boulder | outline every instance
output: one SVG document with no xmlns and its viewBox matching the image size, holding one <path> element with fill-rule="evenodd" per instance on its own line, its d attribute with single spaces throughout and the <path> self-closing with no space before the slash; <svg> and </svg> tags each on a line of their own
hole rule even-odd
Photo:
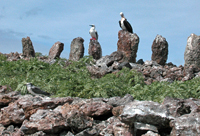
<svg viewBox="0 0 200 136">
<path fill-rule="evenodd" d="M 27 38 L 22 38 L 22 42 L 23 52 L 23 56 L 26 57 L 35 57 L 35 51 L 31 40 L 30 37 L 27 36 Z"/>
<path fill-rule="evenodd" d="M 64 44 L 58 41 L 59 42 L 54 43 L 54 44 L 51 48 L 49 52 L 49 56 L 48 57 L 49 59 L 53 59 L 60 58 L 60 55 L 63 50 L 64 46 Z"/>
<path fill-rule="evenodd" d="M 89 55 L 93 57 L 93 59 L 96 59 L 97 60 L 101 58 L 102 56 L 102 51 L 100 43 L 96 40 L 91 39 L 89 44 L 88 53 Z"/>
<path fill-rule="evenodd" d="M 187 43 L 184 54 L 185 65 L 184 63 L 185 67 L 188 67 L 193 64 L 197 67 L 200 67 L 200 45 L 199 47 L 200 43 L 200 36 L 198 36 L 192 33 L 188 38 L 187 41 Z"/>
<path fill-rule="evenodd" d="M 74 38 L 72 42 L 71 41 L 70 49 L 70 53 L 69 60 L 77 61 L 81 59 L 84 55 L 84 43 L 83 45 L 84 39 L 80 37 L 77 38 Z"/>
<path fill-rule="evenodd" d="M 124 56 L 123 60 L 126 61 L 135 63 L 136 61 L 137 53 L 139 42 L 139 38 L 137 34 L 135 33 L 133 34 L 126 31 L 120 30 L 118 33 L 118 38 L 117 47 L 118 45 L 117 51 L 119 51 L 123 53 L 123 58 Z"/>
<path fill-rule="evenodd" d="M 165 38 L 160 35 L 157 35 L 153 42 L 152 47 L 152 54 L 151 58 L 152 60 L 157 62 L 157 63 L 161 65 L 165 65 L 166 62 L 168 57 L 168 43 Z"/>
</svg>

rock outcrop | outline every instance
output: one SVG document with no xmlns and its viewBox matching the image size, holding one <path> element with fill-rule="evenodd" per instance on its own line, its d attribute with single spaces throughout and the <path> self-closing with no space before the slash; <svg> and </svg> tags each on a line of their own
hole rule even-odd
<svg viewBox="0 0 200 136">
<path fill-rule="evenodd" d="M 192 34 L 188 37 L 187 42 L 187 43 L 184 54 L 185 65 L 184 63 L 185 67 L 189 67 L 190 65 L 194 65 L 196 67 L 200 67 L 200 36 L 194 35 L 196 34 Z"/>
<path fill-rule="evenodd" d="M 23 56 L 26 57 L 35 57 L 35 51 L 31 40 L 30 37 L 27 36 L 27 38 L 22 38 L 22 42 L 23 52 Z"/>
<path fill-rule="evenodd" d="M 13 92 L 11 88 L 6 86 L 0 86 L 0 135 L 12 135 L 19 136 L 23 135 L 30 136 L 36 135 L 49 136 L 77 136 L 92 135 L 97 136 L 102 135 L 119 136 L 123 136 L 127 135 L 132 136 L 139 136 L 137 135 L 147 136 L 152 135 L 157 136 L 168 135 L 172 136 L 181 135 L 200 135 L 200 115 L 199 111 L 200 103 L 200 99 L 177 99 L 166 97 L 162 104 L 150 101 L 138 101 L 128 94 L 123 97 L 99 98 L 86 99 L 69 97 L 59 98 L 54 98 L 26 95 L 22 96 L 19 92 Z"/>
<path fill-rule="evenodd" d="M 152 60 L 157 62 L 157 63 L 161 65 L 165 65 L 166 62 L 168 57 L 168 43 L 165 38 L 160 35 L 157 35 L 153 42 L 152 47 L 152 54 L 151 58 Z"/>
<path fill-rule="evenodd" d="M 64 43 L 62 43 L 58 41 L 59 42 L 54 43 L 54 44 L 51 48 L 49 52 L 49 54 L 48 58 L 51 59 L 55 59 L 60 58 L 60 55 L 64 48 Z"/>
<path fill-rule="evenodd" d="M 118 33 L 117 51 L 119 51 L 123 53 L 123 58 L 124 56 L 123 60 L 126 61 L 134 63 L 136 62 L 137 53 L 139 42 L 139 38 L 137 34 L 135 32 L 134 34 L 130 33 L 127 31 L 120 30 Z"/>
<path fill-rule="evenodd" d="M 83 45 L 84 39 L 80 37 L 73 39 L 73 41 L 71 43 L 70 49 L 70 53 L 69 60 L 77 61 L 84 56 L 84 43 Z"/>
<path fill-rule="evenodd" d="M 93 57 L 93 58 L 97 60 L 101 58 L 102 56 L 102 49 L 100 43 L 96 40 L 91 39 L 89 44 L 88 53 L 89 55 Z"/>
</svg>

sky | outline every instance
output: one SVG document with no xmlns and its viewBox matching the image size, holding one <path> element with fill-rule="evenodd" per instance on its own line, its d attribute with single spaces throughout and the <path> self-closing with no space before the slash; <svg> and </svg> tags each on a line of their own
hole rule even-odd
<svg viewBox="0 0 200 136">
<path fill-rule="evenodd" d="M 184 53 L 187 42 L 187 38 L 193 33 L 200 36 L 200 0 L 143 0 L 139 1 L 133 0 L 98 0 L 29 0 L 0 0 L 0 52 L 4 53 L 17 52 L 22 53 L 22 44 L 21 42 L 22 38 L 29 36 L 34 46 L 35 52 L 39 52 L 44 55 L 48 55 L 50 49 L 56 41 L 64 42 L 64 49 L 60 57 L 69 59 L 70 45 L 73 39 L 81 36 L 84 40 L 85 51 L 84 56 L 88 55 L 88 46 L 91 38 L 89 34 L 90 24 L 95 24 L 99 36 L 98 40 L 102 48 L 103 56 L 110 55 L 112 52 L 117 51 L 118 31 L 122 29 L 119 27 L 120 13 L 122 11 L 133 28 L 134 33 L 138 35 L 140 39 L 136 60 L 143 59 L 144 61 L 151 60 L 152 51 L 151 48 L 153 41 L 157 35 L 163 36 L 167 41 L 169 46 L 168 49 L 169 52 L 167 62 L 171 62 L 177 66 L 184 65 Z"/>
</svg>

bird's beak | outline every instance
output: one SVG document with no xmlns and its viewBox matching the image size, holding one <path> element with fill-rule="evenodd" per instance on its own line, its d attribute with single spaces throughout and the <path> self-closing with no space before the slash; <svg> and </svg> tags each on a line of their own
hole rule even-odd
<svg viewBox="0 0 200 136">
<path fill-rule="evenodd" d="M 94 25 L 88 25 L 92 27 Z"/>
</svg>

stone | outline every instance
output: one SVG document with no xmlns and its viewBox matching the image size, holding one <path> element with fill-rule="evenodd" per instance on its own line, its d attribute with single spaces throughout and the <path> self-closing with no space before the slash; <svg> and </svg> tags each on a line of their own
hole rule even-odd
<svg viewBox="0 0 200 136">
<path fill-rule="evenodd" d="M 118 33 L 117 51 L 119 51 L 123 53 L 123 60 L 126 61 L 134 63 L 136 62 L 137 53 L 139 42 L 139 38 L 137 34 L 135 33 L 133 34 L 126 31 L 120 30 Z"/>
<path fill-rule="evenodd" d="M 153 42 L 152 47 L 152 54 L 151 58 L 152 60 L 157 62 L 157 63 L 161 65 L 165 65 L 166 62 L 168 57 L 168 43 L 165 38 L 160 35 L 157 35 Z"/>
<path fill-rule="evenodd" d="M 193 33 L 188 37 L 187 42 L 187 43 L 184 54 L 184 58 L 185 62 L 184 66 L 187 67 L 188 67 L 193 64 L 197 67 L 200 67 L 200 46 L 199 48 L 200 42 L 200 36 L 198 36 Z"/>
<path fill-rule="evenodd" d="M 93 57 L 93 59 L 97 60 L 101 58 L 102 56 L 102 49 L 100 43 L 96 40 L 91 39 L 90 41 L 88 50 L 88 54 Z"/>
<path fill-rule="evenodd" d="M 22 38 L 22 42 L 23 52 L 23 56 L 28 57 L 35 57 L 35 51 L 31 40 L 30 37 L 27 36 L 27 38 Z"/>
<path fill-rule="evenodd" d="M 60 58 L 60 55 L 64 48 L 64 43 L 62 43 L 58 41 L 59 42 L 54 43 L 54 44 L 51 48 L 49 52 L 49 54 L 48 58 L 51 59 L 55 59 Z"/>
<path fill-rule="evenodd" d="M 42 131 L 48 134 L 48 133 L 53 134 L 51 133 L 56 133 L 60 132 L 60 131 L 65 129 L 69 129 L 68 125 L 65 120 L 61 113 L 53 111 L 54 110 L 49 110 L 39 109 L 41 110 L 37 110 L 37 112 L 31 115 L 29 120 L 25 120 L 22 125 L 22 131 L 26 134 L 32 134 L 38 131 Z"/>
<path fill-rule="evenodd" d="M 170 127 L 171 125 L 172 129 L 170 136 L 179 136 L 177 135 L 184 136 L 196 136 L 200 135 L 200 114 L 199 112 L 195 112 L 197 113 L 186 114 L 179 117 L 170 122 Z"/>
<path fill-rule="evenodd" d="M 70 48 L 70 53 L 69 60 L 77 61 L 81 59 L 84 55 L 84 43 L 83 45 L 84 39 L 80 37 L 77 37 L 76 39 L 75 37 L 71 43 Z"/>
<path fill-rule="evenodd" d="M 161 136 L 157 133 L 155 133 L 151 131 L 149 131 L 145 134 L 141 135 L 142 136 Z"/>
<path fill-rule="evenodd" d="M 168 128 L 169 126 L 169 122 L 175 118 L 171 116 L 170 116 L 167 111 L 166 108 L 158 103 L 150 101 L 135 101 L 131 102 L 124 106 L 123 113 L 120 115 L 121 121 L 132 126 L 133 126 L 134 122 L 140 122 L 145 124 L 149 124 L 157 126 L 159 128 Z"/>
</svg>

